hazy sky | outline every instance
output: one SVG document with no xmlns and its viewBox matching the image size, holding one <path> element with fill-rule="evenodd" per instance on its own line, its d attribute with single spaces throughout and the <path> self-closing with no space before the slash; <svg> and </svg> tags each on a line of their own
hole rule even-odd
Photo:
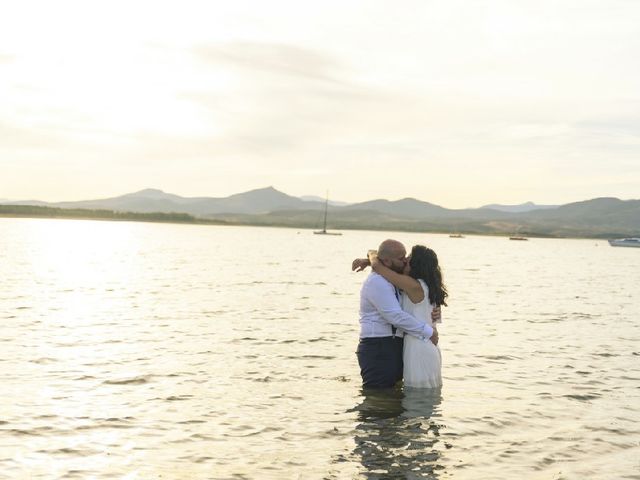
<svg viewBox="0 0 640 480">
<path fill-rule="evenodd" d="M 494 203 L 565 203 L 601 196 L 640 197 L 640 0 L 543 0 L 227 1 L 0 1 L 0 199 L 76 200 L 114 196 L 150 187 L 185 196 L 224 196 L 270 185 L 291 195 L 324 195 L 328 189 L 332 199 L 347 201 L 412 197 L 453 208 Z"/>
</svg>

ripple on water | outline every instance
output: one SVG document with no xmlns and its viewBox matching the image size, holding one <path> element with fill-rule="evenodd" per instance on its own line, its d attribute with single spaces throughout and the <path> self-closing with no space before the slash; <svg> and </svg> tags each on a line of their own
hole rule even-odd
<svg viewBox="0 0 640 480">
<path fill-rule="evenodd" d="M 90 477 L 94 472 L 89 470 L 85 470 L 71 469 L 73 470 L 68 470 L 64 476 L 61 478 L 67 478 L 74 479 L 76 478 L 81 479 L 85 479 Z"/>
<path fill-rule="evenodd" d="M 203 424 L 208 422 L 204 420 L 191 419 L 193 420 L 190 420 L 178 421 L 175 423 L 183 425 L 198 424 Z"/>
<path fill-rule="evenodd" d="M 101 453 L 100 451 L 92 449 L 82 448 L 74 448 L 64 447 L 66 448 L 46 449 L 37 450 L 38 453 L 43 453 L 49 455 L 57 455 L 80 456 L 90 456 L 95 455 Z"/>
<path fill-rule="evenodd" d="M 108 380 L 104 381 L 103 384 L 110 385 L 137 385 L 146 384 L 150 382 L 153 376 L 154 375 L 142 375 L 128 378 Z"/>
<path fill-rule="evenodd" d="M 200 433 L 195 433 L 197 434 L 193 434 L 188 438 L 193 441 L 194 440 L 215 441 L 220 441 L 220 439 L 212 436 Z"/>
<path fill-rule="evenodd" d="M 29 360 L 30 363 L 36 363 L 34 364 L 44 365 L 58 362 L 58 359 L 49 357 L 42 357 L 37 359 Z"/>
<path fill-rule="evenodd" d="M 241 438 L 257 436 L 262 434 L 271 433 L 281 432 L 283 430 L 281 428 L 273 427 L 269 427 L 265 426 L 257 428 L 252 425 L 237 425 L 239 426 L 232 427 L 229 432 L 224 433 L 223 437 Z"/>
<path fill-rule="evenodd" d="M 3 430 L 3 432 L 17 436 L 31 436 L 35 437 L 42 436 L 46 436 L 61 431 L 49 426 L 41 426 L 27 429 L 17 428 L 13 429 L 9 429 Z"/>
<path fill-rule="evenodd" d="M 320 337 L 307 339 L 306 342 L 306 343 L 310 343 L 323 342 L 329 341 L 330 340 L 322 336 Z"/>
<path fill-rule="evenodd" d="M 309 355 L 287 356 L 281 355 L 280 358 L 284 358 L 288 360 L 306 360 L 310 359 L 319 360 L 331 360 L 337 358 L 334 356 L 329 356 L 319 355 L 307 354 Z"/>
<path fill-rule="evenodd" d="M 522 357 L 519 357 L 507 355 L 478 355 L 478 358 L 482 358 L 493 362 L 498 362 L 502 363 L 505 361 L 518 360 L 522 360 Z"/>
<path fill-rule="evenodd" d="M 166 401 L 184 401 L 192 399 L 195 396 L 191 395 L 177 395 L 173 396 L 169 396 L 163 399 Z"/>
<path fill-rule="evenodd" d="M 564 398 L 567 398 L 575 400 L 584 401 L 597 400 L 595 399 L 601 398 L 601 395 L 596 393 L 592 393 L 588 394 L 571 394 L 563 395 Z"/>
</svg>

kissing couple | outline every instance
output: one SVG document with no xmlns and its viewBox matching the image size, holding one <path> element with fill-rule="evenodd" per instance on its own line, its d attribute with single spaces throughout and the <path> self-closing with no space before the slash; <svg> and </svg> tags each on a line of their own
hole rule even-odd
<svg viewBox="0 0 640 480">
<path fill-rule="evenodd" d="M 414 245 L 408 257 L 404 245 L 399 241 L 388 239 L 381 243 L 377 251 L 371 249 L 365 258 L 357 258 L 352 263 L 352 270 L 358 272 L 371 266 L 372 271 L 362 285 L 359 310 L 360 334 L 357 356 L 364 388 L 391 388 L 404 379 L 404 386 L 415 388 L 437 388 L 442 386 L 441 361 L 436 324 L 441 322 L 441 305 L 445 305 L 448 292 L 442 281 L 442 275 L 435 252 L 422 245 Z"/>
</svg>

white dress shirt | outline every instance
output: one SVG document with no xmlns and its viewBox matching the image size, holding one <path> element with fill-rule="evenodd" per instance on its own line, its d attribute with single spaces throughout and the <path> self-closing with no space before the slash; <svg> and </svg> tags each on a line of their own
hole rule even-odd
<svg viewBox="0 0 640 480">
<path fill-rule="evenodd" d="M 395 292 L 395 287 L 383 277 L 373 271 L 367 278 L 362 286 L 360 298 L 360 338 L 393 336 L 392 326 L 399 328 L 412 335 L 424 339 L 429 339 L 433 334 L 433 328 L 423 321 L 418 320 L 402 310 Z M 397 331 L 396 336 L 403 335 Z"/>
</svg>

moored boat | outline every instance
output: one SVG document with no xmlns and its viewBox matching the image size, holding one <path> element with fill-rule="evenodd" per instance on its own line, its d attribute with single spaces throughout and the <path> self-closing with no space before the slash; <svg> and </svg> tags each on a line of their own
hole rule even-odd
<svg viewBox="0 0 640 480">
<path fill-rule="evenodd" d="M 326 198 L 325 202 L 324 215 L 323 226 L 322 230 L 315 231 L 312 233 L 316 234 L 325 235 L 336 235 L 338 236 L 343 234 L 339 232 L 330 232 L 326 230 L 327 223 L 328 201 L 328 192 Z"/>
<path fill-rule="evenodd" d="M 616 239 L 608 240 L 608 242 L 611 246 L 628 247 L 640 247 L 640 238 L 634 237 L 632 238 L 628 238 Z"/>
</svg>

